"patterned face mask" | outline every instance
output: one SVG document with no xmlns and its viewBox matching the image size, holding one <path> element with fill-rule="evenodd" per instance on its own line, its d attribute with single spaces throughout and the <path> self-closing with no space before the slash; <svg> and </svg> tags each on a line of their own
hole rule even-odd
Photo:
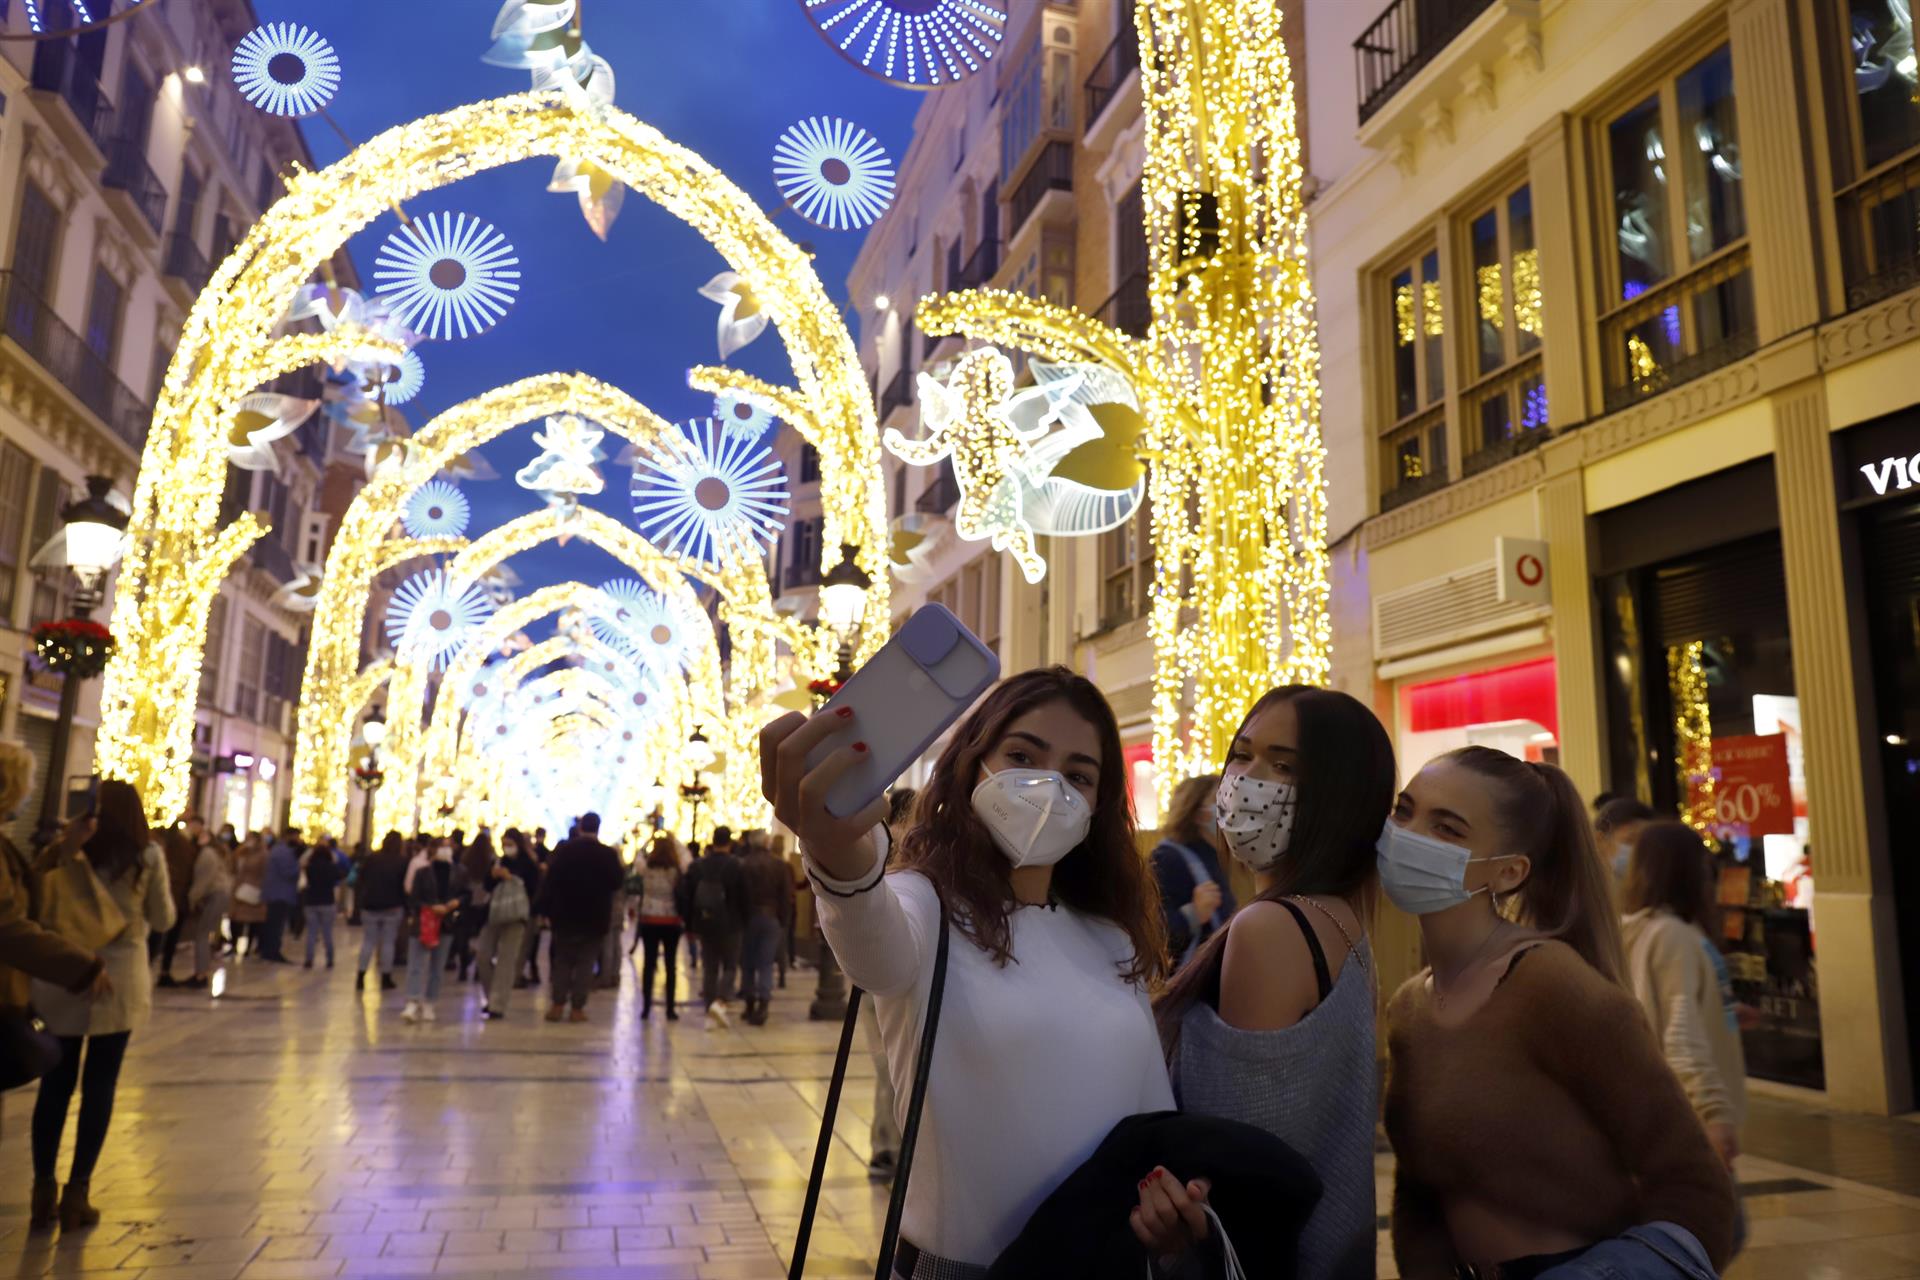
<svg viewBox="0 0 1920 1280">
<path fill-rule="evenodd" d="M 1288 850 L 1297 807 L 1297 788 L 1293 783 L 1269 781 L 1242 774 L 1226 777 L 1216 790 L 1214 805 L 1219 832 L 1230 853 L 1251 870 L 1262 873 L 1272 868 Z"/>
</svg>

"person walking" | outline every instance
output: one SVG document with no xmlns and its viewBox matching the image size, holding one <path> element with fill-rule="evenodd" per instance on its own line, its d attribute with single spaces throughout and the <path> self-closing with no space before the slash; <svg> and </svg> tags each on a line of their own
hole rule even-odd
<svg viewBox="0 0 1920 1280">
<path fill-rule="evenodd" d="M 355 981 L 355 991 L 363 990 L 370 966 L 377 964 L 381 991 L 393 990 L 394 949 L 406 913 L 407 899 L 405 886 L 409 863 L 403 838 L 396 832 L 389 831 L 378 849 L 361 863 L 356 889 L 363 925 L 362 939 Z"/>
<path fill-rule="evenodd" d="M 521 946 L 521 951 L 514 985 L 516 989 L 537 987 L 541 981 L 539 962 L 539 943 L 547 924 L 537 915 L 529 921 Z M 551 853 L 545 841 L 545 828 L 536 828 L 530 844 L 530 851 L 537 869 L 536 884 L 536 902 L 538 895 L 538 883 L 543 883 Z"/>
<path fill-rule="evenodd" d="M 745 1000 L 744 1020 L 751 1025 L 763 1025 L 768 1021 L 777 953 L 784 943 L 785 921 L 794 904 L 794 890 L 787 866 L 772 853 L 765 830 L 752 830 L 744 835 L 745 854 L 739 859 L 747 910 L 743 935 L 743 996 Z"/>
<path fill-rule="evenodd" d="M 1313 1167 L 1324 1190 L 1300 1231 L 1296 1274 L 1303 1280 L 1338 1280 L 1374 1274 L 1377 1245 L 1374 1137 L 1377 1113 L 1374 973 L 1367 929 L 1378 888 L 1376 842 L 1393 806 L 1397 773 L 1387 732 L 1367 706 L 1345 694 L 1315 687 L 1282 686 L 1259 698 L 1236 731 L 1216 786 L 1209 784 L 1211 825 L 1229 854 L 1250 870 L 1257 894 L 1193 953 L 1156 1001 L 1156 1014 L 1181 1111 L 1256 1125 L 1284 1141 Z M 1191 833 L 1200 826 L 1189 813 L 1173 824 Z"/>
<path fill-rule="evenodd" d="M 1579 793 L 1562 770 L 1471 745 L 1439 756 L 1407 783 L 1378 845 L 1381 888 L 1396 907 L 1417 916 L 1429 967 L 1404 983 L 1387 1005 L 1389 1060 L 1385 1123 L 1397 1157 L 1391 1227 L 1399 1273 L 1410 1280 L 1460 1275 L 1607 1275 L 1629 1280 L 1703 1280 L 1729 1258 L 1735 1217 L 1735 1190 L 1637 1004 L 1622 982 L 1623 959 L 1609 869 L 1601 862 Z"/>
<path fill-rule="evenodd" d="M 530 854 L 526 837 L 516 828 L 507 829 L 501 840 L 501 855 L 487 870 L 491 885 L 487 920 L 476 938 L 476 981 L 480 987 L 482 1015 L 489 1020 L 504 1019 L 514 987 L 523 936 L 530 925 L 531 904 L 538 887 L 539 868 Z"/>
<path fill-rule="evenodd" d="M 236 957 L 240 954 L 244 940 L 246 954 L 257 957 L 263 954 L 265 925 L 267 918 L 265 892 L 268 864 L 267 844 L 259 833 L 251 833 L 233 851 L 234 883 L 232 901 L 229 907 L 229 921 L 232 926 L 232 947 Z"/>
<path fill-rule="evenodd" d="M 175 922 L 169 930 L 150 936 L 150 961 L 157 960 L 160 967 L 156 986 L 170 988 L 179 985 L 172 972 L 176 952 L 182 940 L 183 931 L 190 923 L 188 900 L 193 870 L 203 826 L 197 814 L 189 814 L 166 832 L 162 844 L 167 865 L 169 886 L 175 908 Z"/>
<path fill-rule="evenodd" d="M 1178 971 L 1204 943 L 1225 926 L 1237 905 L 1215 845 L 1219 835 L 1214 823 L 1214 799 L 1220 776 L 1209 774 L 1184 779 L 1174 791 L 1162 838 L 1150 854 L 1150 864 L 1159 889 L 1167 931 L 1171 967 Z"/>
<path fill-rule="evenodd" d="M 725 1027 L 731 1022 L 727 1006 L 735 993 L 747 911 L 745 885 L 738 859 L 733 857 L 731 831 L 725 826 L 716 827 L 706 852 L 689 870 L 683 886 L 686 923 L 699 941 L 703 968 L 702 997 L 706 1005 L 709 1025 Z"/>
<path fill-rule="evenodd" d="M 170 929 L 175 919 L 164 854 L 149 832 L 141 799 L 130 783 L 110 778 L 101 782 L 95 799 L 94 830 L 81 847 L 85 863 L 126 917 L 126 928 L 101 950 L 112 992 L 97 1001 L 59 984 L 36 980 L 32 985 L 32 1004 L 61 1046 L 61 1062 L 42 1078 L 32 1117 L 33 1183 L 29 1225 L 44 1229 L 57 1219 L 63 1230 L 72 1231 L 97 1225 L 101 1214 L 90 1204 L 90 1182 L 110 1126 L 120 1070 L 132 1032 L 145 1025 L 151 1010 L 153 984 L 147 948 L 149 933 Z M 56 1193 L 56 1163 L 75 1085 L 82 1091 L 75 1143 L 65 1187 Z M 79 855 L 75 850 L 54 845 L 40 857 L 41 874 Z"/>
<path fill-rule="evenodd" d="M 456 843 L 456 855 L 464 872 L 467 895 L 455 920 L 453 952 L 450 957 L 456 964 L 458 981 L 466 981 L 475 959 L 474 942 L 488 918 L 488 906 L 494 881 L 493 870 L 498 861 L 490 833 L 482 829 L 472 842 L 462 847 Z"/>
<path fill-rule="evenodd" d="M 193 974 L 183 985 L 190 988 L 204 988 L 210 985 L 215 964 L 220 952 L 222 922 L 228 910 L 234 886 L 233 868 L 227 849 L 200 824 L 198 828 L 198 846 L 186 899 L 194 965 Z"/>
<path fill-rule="evenodd" d="M 551 997 L 545 1020 L 556 1023 L 566 1017 L 577 1023 L 588 1021 L 586 1010 L 593 985 L 593 970 L 612 922 L 612 904 L 625 873 L 617 851 L 599 841 L 600 817 L 591 811 L 579 817 L 575 835 L 554 850 L 543 881 L 535 912 L 548 920 L 552 930 Z"/>
<path fill-rule="evenodd" d="M 642 869 L 635 943 L 643 947 L 641 1019 L 650 1017 L 656 973 L 663 959 L 665 971 L 665 1018 L 670 1021 L 678 1021 L 676 1001 L 678 948 L 684 925 L 678 909 L 682 876 L 678 841 L 669 833 L 659 832 L 654 837 Z"/>
<path fill-rule="evenodd" d="M 455 865 L 451 841 L 432 840 L 427 851 L 416 855 L 405 876 L 406 899 L 411 921 L 406 976 L 405 1003 L 401 1016 L 408 1023 L 437 1020 L 435 1005 L 451 943 L 452 918 L 465 887 L 463 869 Z"/>
<path fill-rule="evenodd" d="M 303 968 L 311 970 L 314 965 L 317 943 L 324 943 L 326 969 L 335 967 L 334 924 L 337 907 L 337 894 L 343 876 L 335 850 L 323 842 L 313 845 L 302 862 L 304 880 L 301 892 L 301 905 L 305 921 L 304 956 Z"/>
<path fill-rule="evenodd" d="M 38 923 L 40 900 L 38 881 L 27 858 L 4 834 L 0 834 L 0 1027 L 22 1028 L 30 1018 L 31 982 L 36 979 L 55 985 L 77 997 L 96 999 L 112 992 L 102 956 Z M 11 821 L 32 791 L 36 766 L 31 752 L 19 742 L 0 742 L 0 821 Z M 57 857 L 80 847 L 93 832 L 93 819 L 84 817 L 71 820 L 54 840 Z"/>
<path fill-rule="evenodd" d="M 1136 850 L 1121 742 L 1111 707 L 1092 682 L 1058 666 L 1012 676 L 990 690 L 947 738 L 891 869 L 884 844 L 885 798 L 847 819 L 827 812 L 828 787 L 865 751 L 859 715 L 850 707 L 784 716 L 761 731 L 762 786 L 781 823 L 796 833 L 818 896 L 821 927 L 852 983 L 873 992 L 896 1080 L 911 1079 L 943 931 L 951 941 L 942 1014 L 895 1266 L 902 1277 L 976 1276 L 1006 1248 L 1065 1173 L 1081 1167 L 1117 1122 L 1140 1113 L 1172 1110 L 1173 1098 L 1147 995 L 1166 963 L 1163 927 L 1147 865 Z M 1131 1226 L 1140 1238 L 1145 1203 L 1171 1191 L 1157 1169 L 1143 1182 Z M 806 760 L 822 744 L 834 749 L 811 771 Z"/>
<path fill-rule="evenodd" d="M 288 828 L 279 840 L 274 841 L 269 849 L 263 895 L 266 907 L 265 931 L 261 954 L 269 963 L 290 963 L 283 950 L 285 935 L 294 913 L 299 910 L 299 881 L 303 850 L 296 830 Z"/>
</svg>

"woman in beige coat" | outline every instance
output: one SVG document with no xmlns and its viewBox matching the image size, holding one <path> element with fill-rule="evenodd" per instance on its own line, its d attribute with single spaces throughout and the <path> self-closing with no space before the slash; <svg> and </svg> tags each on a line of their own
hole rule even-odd
<svg viewBox="0 0 1920 1280">
<path fill-rule="evenodd" d="M 32 1120 L 34 1178 L 30 1224 L 38 1229 L 52 1225 L 55 1214 L 56 1161 L 75 1084 L 82 1094 L 73 1156 L 65 1191 L 58 1198 L 58 1220 L 65 1231 L 96 1225 L 100 1215 L 89 1202 L 89 1183 L 110 1125 L 119 1072 L 132 1032 L 144 1025 L 151 1011 L 152 983 L 147 950 L 148 932 L 168 930 L 176 917 L 163 851 L 149 834 L 138 792 L 124 781 L 102 781 L 95 806 L 96 829 L 80 851 L 127 919 L 125 930 L 100 950 L 113 990 L 97 1000 L 36 979 L 32 988 L 33 1005 L 62 1046 L 62 1062 L 42 1078 Z M 43 869 L 75 855 L 55 844 L 42 858 Z"/>
<path fill-rule="evenodd" d="M 243 937 L 251 939 L 248 955 L 256 954 L 267 915 L 264 894 L 268 853 L 266 841 L 257 833 L 246 837 L 234 853 L 234 885 L 227 916 L 232 926 L 233 954 L 238 957 Z"/>
</svg>

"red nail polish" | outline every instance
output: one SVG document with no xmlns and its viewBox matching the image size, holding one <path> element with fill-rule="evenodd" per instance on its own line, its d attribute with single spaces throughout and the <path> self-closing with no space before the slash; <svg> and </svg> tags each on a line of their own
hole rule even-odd
<svg viewBox="0 0 1920 1280">
<path fill-rule="evenodd" d="M 842 719 L 851 718 L 854 713 L 851 707 L 843 706 L 836 709 L 835 714 Z"/>
<path fill-rule="evenodd" d="M 861 753 L 865 753 L 868 749 L 867 745 L 863 741 L 852 744 L 855 751 Z"/>
<path fill-rule="evenodd" d="M 1157 1181 L 1162 1175 L 1163 1171 L 1157 1168 L 1148 1175 L 1148 1182 Z"/>
</svg>

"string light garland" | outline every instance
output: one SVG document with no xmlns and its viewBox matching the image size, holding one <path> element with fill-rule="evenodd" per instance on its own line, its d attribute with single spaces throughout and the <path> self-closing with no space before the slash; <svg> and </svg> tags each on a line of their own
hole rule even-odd
<svg viewBox="0 0 1920 1280">
<path fill-rule="evenodd" d="M 111 624 L 118 648 L 105 673 L 96 760 L 103 775 L 133 782 L 155 821 L 177 818 L 189 800 L 195 702 L 211 601 L 238 556 L 267 530 L 250 514 L 221 527 L 226 408 L 275 377 L 321 360 L 403 359 L 405 347 L 373 335 L 309 334 L 274 337 L 290 299 L 349 238 L 400 203 L 475 174 L 538 156 L 592 161 L 687 224 L 706 240 L 752 290 L 787 344 L 796 385 L 784 391 L 806 411 L 787 418 L 822 457 L 823 547 L 854 542 L 871 577 L 864 634 L 884 639 L 891 617 L 885 572 L 885 492 L 874 406 L 843 318 L 803 253 L 741 189 L 699 156 L 618 109 L 579 111 L 558 93 L 532 93 L 470 104 L 388 130 L 322 172 L 292 171 L 285 195 L 256 222 L 195 301 L 160 389 L 134 494 L 129 543 Z M 344 811 L 345 767 L 325 787 L 342 795 L 341 805 L 317 805 L 311 790 L 295 797 L 295 822 Z M 388 529 L 343 531 L 334 552 L 365 560 Z M 357 627 L 364 619 L 365 576 L 338 573 L 330 556 L 321 609 L 334 588 L 350 580 L 363 595 L 348 607 Z M 408 493 L 453 460 L 445 458 L 424 475 L 413 470 L 418 436 L 394 473 L 411 478 Z M 347 725 L 321 730 L 323 758 L 340 761 Z M 327 673 L 335 694 L 353 672 L 350 661 Z M 304 692 L 298 757 L 312 742 Z"/>
<path fill-rule="evenodd" d="M 1026 349 L 1048 360 L 1105 363 L 1124 376 L 1138 393 L 1147 422 L 1139 450 L 1147 463 L 1155 564 L 1149 630 L 1154 649 L 1154 750 L 1163 805 L 1180 778 L 1218 767 L 1240 715 L 1256 696 L 1278 683 L 1325 683 L 1330 674 L 1324 449 L 1319 426 L 1318 351 L 1309 278 L 1299 138 L 1280 7 L 1269 0 L 1141 0 L 1136 13 L 1147 154 L 1141 185 L 1150 255 L 1151 327 L 1146 341 L 1134 340 L 1073 310 L 1001 290 L 970 291 L 922 300 L 915 314 L 920 330 Z"/>
<path fill-rule="evenodd" d="M 1673 709 L 1676 750 L 1675 764 L 1681 795 L 1681 819 L 1700 833 L 1708 833 L 1717 819 L 1717 805 L 1715 781 L 1712 765 L 1712 730 L 1704 642 L 1695 641 L 1668 648 L 1669 685 Z"/>
</svg>

